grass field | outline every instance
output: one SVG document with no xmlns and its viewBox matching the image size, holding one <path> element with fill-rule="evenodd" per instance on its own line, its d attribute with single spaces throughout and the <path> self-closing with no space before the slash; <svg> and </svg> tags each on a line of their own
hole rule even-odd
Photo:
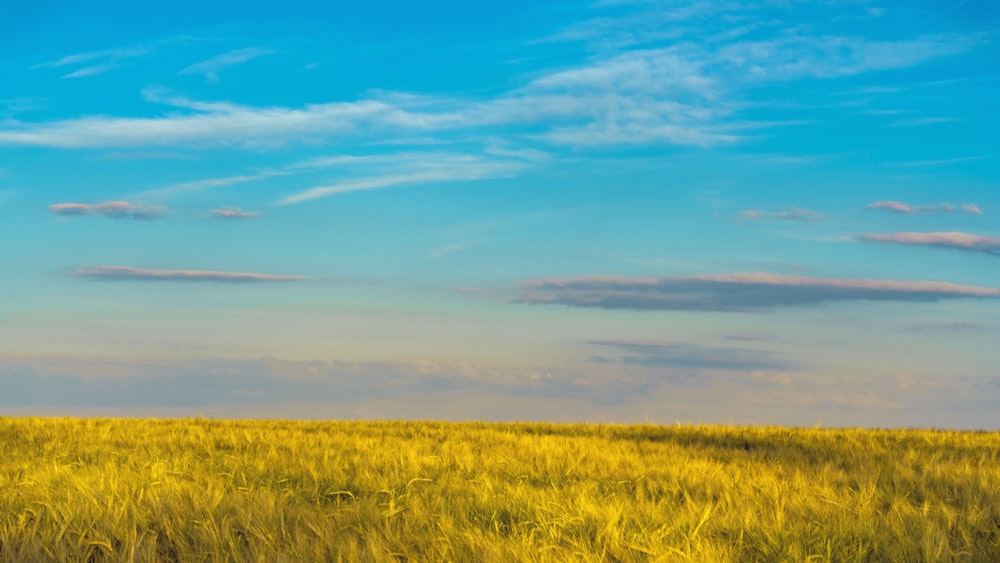
<svg viewBox="0 0 1000 563">
<path fill-rule="evenodd" d="M 739 427 L 637 426 L 407 422 L 326 422 L 0 418 L 0 560 L 181 561 L 686 561 L 1000 561 L 1000 432 L 831 430 Z"/>
</svg>

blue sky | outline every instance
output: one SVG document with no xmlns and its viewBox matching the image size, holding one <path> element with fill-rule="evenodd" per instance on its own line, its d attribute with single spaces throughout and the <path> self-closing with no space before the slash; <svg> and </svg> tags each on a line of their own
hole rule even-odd
<svg viewBox="0 0 1000 563">
<path fill-rule="evenodd" d="M 37 2 L 5 6 L 0 26 L 0 370 L 0 410 L 13 414 L 246 417 L 511 419 L 1000 428 L 1000 222 L 1000 72 L 1000 10 L 994 2 L 691 2 L 610 0 L 595 2 L 371 2 L 348 7 L 328 3 L 178 2 L 152 6 L 127 2 Z"/>
</svg>

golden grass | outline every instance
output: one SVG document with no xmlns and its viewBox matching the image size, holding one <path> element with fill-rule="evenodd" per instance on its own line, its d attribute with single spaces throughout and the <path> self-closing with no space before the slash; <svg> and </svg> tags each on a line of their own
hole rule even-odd
<svg viewBox="0 0 1000 563">
<path fill-rule="evenodd" d="M 450 423 L 430 422 L 326 422 L 0 418 L 0 560 L 154 561 L 616 561 L 1000 561 L 1000 433 L 902 430 L 890 431 L 729 427 Z"/>
</svg>

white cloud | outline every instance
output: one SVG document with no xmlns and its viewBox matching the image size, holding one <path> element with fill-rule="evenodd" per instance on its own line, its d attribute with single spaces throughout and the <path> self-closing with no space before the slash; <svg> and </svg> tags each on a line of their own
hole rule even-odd
<svg viewBox="0 0 1000 563">
<path fill-rule="evenodd" d="M 101 74 L 120 67 L 119 63 L 113 62 L 103 64 L 85 67 L 62 76 L 62 78 L 77 78 Z"/>
<path fill-rule="evenodd" d="M 135 195 L 140 198 L 163 198 L 189 192 L 194 192 L 208 190 L 215 188 L 257 181 L 277 176 L 286 175 L 290 173 L 278 170 L 267 170 L 254 174 L 240 175 L 189 181 L 141 192 Z"/>
<path fill-rule="evenodd" d="M 284 198 L 275 203 L 279 205 L 293 204 L 341 193 L 364 190 L 378 189 L 404 185 L 461 181 L 508 176 L 525 166 L 521 163 L 514 161 L 494 161 L 473 157 L 462 156 L 444 158 L 417 164 L 410 164 L 408 169 L 388 174 L 350 179 L 339 183 L 311 188 Z"/>
<path fill-rule="evenodd" d="M 125 266 L 98 266 L 96 267 L 82 267 L 73 272 L 73 276 L 100 280 L 115 281 L 159 281 L 182 282 L 237 283 L 282 282 L 289 282 L 305 280 L 303 276 L 287 275 L 277 275 L 247 272 L 235 272 L 200 270 L 160 270 L 137 268 Z"/>
<path fill-rule="evenodd" d="M 943 123 L 953 122 L 958 121 L 954 118 L 932 117 L 925 117 L 921 118 L 902 119 L 891 122 L 886 126 L 893 127 L 919 127 Z"/>
<path fill-rule="evenodd" d="M 124 48 L 87 52 L 69 55 L 56 60 L 37 64 L 30 68 L 35 69 L 46 68 L 81 67 L 62 76 L 62 78 L 77 78 L 101 74 L 117 68 L 121 66 L 121 61 L 146 55 L 150 52 L 150 48 L 141 46 Z"/>
<path fill-rule="evenodd" d="M 244 63 L 260 57 L 276 53 L 272 50 L 263 48 L 244 48 L 221 54 L 204 61 L 193 64 L 181 70 L 178 74 L 200 74 L 205 76 L 210 82 L 214 82 L 218 81 L 218 73 L 223 69 L 227 67 Z"/>
<path fill-rule="evenodd" d="M 748 124 L 739 122 L 742 89 L 764 82 L 833 78 L 880 70 L 907 67 L 971 49 L 984 40 L 976 35 L 939 34 L 884 42 L 856 36 L 811 33 L 807 28 L 776 22 L 763 26 L 751 41 L 745 33 L 722 33 L 755 25 L 748 17 L 756 15 L 751 4 L 699 2 L 694 4 L 648 5 L 624 15 L 591 21 L 600 29 L 639 30 L 634 42 L 622 41 L 577 66 L 550 70 L 520 86 L 486 99 L 436 97 L 377 91 L 367 98 L 290 107 L 251 107 L 228 102 L 204 102 L 147 90 L 147 99 L 171 106 L 172 111 L 149 117 L 90 116 L 42 123 L 9 122 L 0 129 L 0 143 L 65 148 L 166 146 L 267 146 L 335 137 L 391 142 L 395 139 L 447 134 L 467 138 L 495 135 L 500 128 L 505 136 L 536 150 L 538 142 L 581 148 L 668 144 L 708 147 L 740 141 L 736 132 Z M 181 74 L 202 74 L 213 80 L 222 69 L 272 53 L 269 49 L 251 48 L 228 52 L 184 68 Z M 702 39 L 708 34 L 714 41 L 675 40 L 664 46 L 657 38 L 679 25 L 692 27 Z M 96 52 L 48 63 L 52 65 L 115 62 L 115 52 Z M 75 72 L 96 72 L 97 64 Z M 772 127 L 773 123 L 759 122 L 757 127 Z M 581 38 L 601 35 L 578 32 Z"/>
</svg>

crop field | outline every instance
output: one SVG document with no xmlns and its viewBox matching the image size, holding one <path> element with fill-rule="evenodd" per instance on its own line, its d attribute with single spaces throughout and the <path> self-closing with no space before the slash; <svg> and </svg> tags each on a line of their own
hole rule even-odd
<svg viewBox="0 0 1000 563">
<path fill-rule="evenodd" d="M 0 418 L 0 560 L 7 561 L 536 561 L 1000 561 L 1000 432 L 831 430 L 760 427 L 447 423 L 433 422 L 328 422 Z"/>
</svg>

